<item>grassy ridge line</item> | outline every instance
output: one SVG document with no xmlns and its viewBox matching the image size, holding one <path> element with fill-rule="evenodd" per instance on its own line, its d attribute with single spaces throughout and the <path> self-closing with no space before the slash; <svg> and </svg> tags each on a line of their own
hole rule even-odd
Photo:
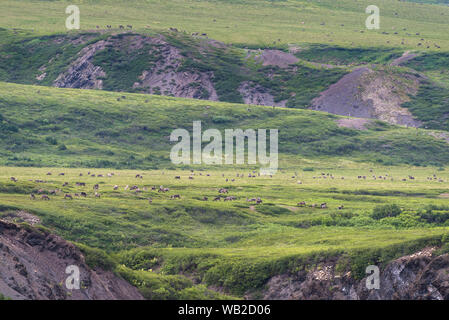
<svg viewBox="0 0 449 320">
<path fill-rule="evenodd" d="M 216 128 L 222 131 L 228 128 L 279 129 L 279 141 L 280 161 L 290 161 L 289 155 L 310 158 L 319 157 L 330 158 L 334 157 L 388 164 L 407 164 L 445 166 L 449 161 L 449 150 L 445 141 L 430 136 L 427 131 L 393 126 L 377 121 L 366 130 L 356 130 L 337 126 L 336 120 L 341 117 L 325 113 L 303 110 L 265 107 L 249 108 L 245 105 L 156 96 L 105 92 L 89 90 L 63 89 L 0 83 L 0 107 L 1 121 L 0 163 L 5 165 L 131 168 L 148 169 L 162 167 L 171 167 L 169 156 L 172 145 L 168 138 L 174 129 L 185 128 L 191 131 L 193 121 L 202 120 L 203 129 Z"/>
<path fill-rule="evenodd" d="M 243 103 L 243 98 L 239 90 L 242 84 L 247 83 L 251 86 L 262 86 L 258 90 L 273 96 L 274 102 L 283 102 L 287 107 L 298 108 L 308 108 L 312 100 L 356 66 L 370 64 L 387 65 L 404 53 L 399 49 L 377 48 L 348 48 L 324 45 L 301 46 L 301 51 L 294 54 L 302 60 L 288 69 L 271 66 L 265 66 L 248 57 L 246 50 L 230 46 L 216 48 L 204 39 L 197 39 L 177 32 L 165 32 L 161 34 L 173 50 L 180 50 L 179 65 L 174 71 L 178 73 L 189 72 L 193 74 L 214 74 L 211 80 L 220 101 Z M 162 91 L 157 85 L 150 89 L 134 86 L 140 75 L 163 62 L 164 57 L 161 53 L 159 46 L 146 45 L 138 49 L 133 48 L 137 40 L 145 35 L 129 32 L 121 33 L 116 35 L 112 32 L 104 33 L 96 32 L 74 33 L 70 35 L 62 34 L 40 37 L 26 36 L 22 35 L 12 38 L 13 32 L 4 30 L 0 34 L 0 39 L 5 39 L 1 49 L 4 59 L 0 60 L 0 81 L 53 86 L 56 79 L 67 70 L 73 60 L 89 45 L 106 39 L 112 43 L 110 47 L 96 53 L 91 62 L 102 69 L 107 74 L 102 78 L 102 89 L 110 91 L 163 94 L 170 97 L 175 91 Z M 448 130 L 447 106 L 448 60 L 448 53 L 422 53 L 405 65 L 424 73 L 435 81 L 421 80 L 418 95 L 411 97 L 411 101 L 404 104 L 422 124 L 424 128 Z M 195 88 L 194 98 L 208 99 L 211 93 L 207 87 Z M 390 67 L 400 77 L 407 77 L 407 73 L 415 71 L 398 67 Z M 325 69 L 319 64 L 331 64 L 341 66 L 333 69 Z M 62 82 L 57 86 L 70 86 L 74 83 Z M 169 71 L 158 69 L 157 73 Z M 76 85 L 82 85 L 80 80 Z"/>
<path fill-rule="evenodd" d="M 0 31 L 0 38 L 6 39 L 0 49 L 5 59 L 0 60 L 0 81 L 52 86 L 60 74 L 65 72 L 71 63 L 84 48 L 103 39 L 115 43 L 109 47 L 96 53 L 91 61 L 94 65 L 102 68 L 106 74 L 102 82 L 102 89 L 112 91 L 123 91 L 141 93 L 155 93 L 171 96 L 173 92 L 161 92 L 161 87 L 153 86 L 152 90 L 133 86 L 143 72 L 151 70 L 158 64 L 163 63 L 164 58 L 159 45 L 146 45 L 138 49 L 132 48 L 136 37 L 149 36 L 135 33 L 121 33 L 116 35 L 112 32 L 102 34 L 98 32 L 73 34 L 69 35 L 63 34 L 40 37 L 25 37 L 10 38 L 11 31 Z M 213 74 L 212 82 L 220 101 L 244 103 L 239 87 L 245 82 L 261 86 L 278 102 L 285 100 L 288 107 L 306 108 L 312 99 L 339 79 L 347 72 L 342 68 L 327 70 L 311 65 L 298 64 L 287 70 L 272 66 L 263 66 L 252 58 L 246 59 L 247 53 L 244 49 L 229 46 L 216 48 L 203 38 L 199 40 L 181 33 L 165 32 L 157 36 L 164 36 L 169 46 L 180 50 L 179 65 L 173 68 L 176 73 L 190 72 L 196 74 Z M 395 55 L 401 56 L 402 52 L 391 50 L 382 51 L 377 55 L 375 50 L 356 50 L 357 56 L 365 62 L 384 61 Z M 195 98 L 208 99 L 211 93 L 207 88 L 203 87 L 194 94 Z M 335 49 L 330 55 L 338 56 L 339 50 Z M 169 72 L 160 69 L 156 72 Z"/>
<path fill-rule="evenodd" d="M 381 30 L 371 31 L 365 30 L 365 8 L 372 3 L 368 1 L 341 0 L 337 2 L 332 0 L 318 1 L 231 1 L 200 1 L 188 2 L 179 0 L 165 1 L 87 1 L 19 1 L 5 0 L 0 3 L 0 27 L 13 28 L 33 29 L 40 34 L 44 34 L 65 31 L 65 7 L 69 4 L 79 4 L 82 14 L 82 29 L 87 30 L 95 29 L 97 25 L 104 27 L 109 24 L 114 26 L 131 24 L 135 29 L 142 30 L 149 25 L 153 28 L 163 30 L 173 27 L 190 32 L 206 32 L 213 38 L 229 43 L 252 44 L 263 46 L 276 44 L 281 45 L 306 42 L 349 45 L 353 42 L 358 46 L 381 46 L 415 48 L 423 36 L 430 41 L 437 42 L 445 50 L 449 49 L 449 41 L 445 33 L 449 11 L 447 7 L 388 0 L 378 1 L 377 5 L 381 8 L 382 24 Z M 405 45 L 401 45 L 401 39 L 405 39 Z M 401 30 L 407 28 L 407 32 Z"/>
</svg>

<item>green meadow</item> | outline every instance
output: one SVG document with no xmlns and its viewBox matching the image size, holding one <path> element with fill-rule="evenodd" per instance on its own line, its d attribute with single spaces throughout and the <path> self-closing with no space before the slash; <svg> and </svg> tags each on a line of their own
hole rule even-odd
<svg viewBox="0 0 449 320">
<path fill-rule="evenodd" d="M 337 122 L 341 117 L 308 110 L 249 106 L 236 104 L 93 90 L 64 89 L 0 83 L 1 128 L 0 215 L 22 222 L 17 212 L 26 211 L 39 217 L 43 228 L 78 244 L 85 251 L 89 264 L 113 270 L 140 288 L 145 297 L 153 299 L 199 299 L 242 298 L 247 292 L 259 297 L 269 277 L 312 267 L 330 257 L 340 257 L 343 269 L 361 278 L 366 266 L 374 263 L 382 265 L 392 259 L 429 245 L 445 246 L 449 225 L 448 184 L 449 178 L 447 142 L 431 135 L 437 131 L 393 126 L 376 120 L 362 130 L 340 127 Z M 203 129 L 250 128 L 279 128 L 279 171 L 271 177 L 258 175 L 259 167 L 252 165 L 224 166 L 172 165 L 169 156 L 173 145 L 168 138 L 173 129 L 184 128 L 191 132 L 194 120 L 201 120 Z M 262 204 L 249 203 L 246 199 L 261 198 Z M 97 183 L 100 198 L 95 197 L 93 188 Z M 165 193 L 158 192 L 160 185 L 171 190 Z M 41 194 L 49 194 L 50 201 L 41 200 Z M 219 188 L 228 188 L 228 194 L 219 194 Z M 226 196 L 235 196 L 235 201 L 224 201 Z M 137 186 L 141 192 L 130 191 L 131 186 Z M 85 183 L 85 187 L 76 186 L 77 181 Z M 179 195 L 181 199 L 171 199 L 171 195 Z M 73 200 L 63 198 L 69 193 Z M 328 208 L 319 208 L 324 202 Z"/>
<path fill-rule="evenodd" d="M 12 217 L 20 210 L 37 215 L 45 228 L 81 245 L 92 265 L 113 269 L 137 285 L 148 298 L 163 299 L 219 297 L 219 295 L 205 288 L 215 287 L 232 296 L 239 297 L 248 292 L 259 293 L 270 276 L 310 267 L 331 257 L 341 257 L 343 270 L 350 270 L 356 276 L 363 276 L 365 266 L 374 263 L 382 265 L 392 259 L 429 245 L 443 245 L 447 239 L 449 223 L 448 186 L 449 175 L 447 170 L 431 168 L 370 166 L 341 161 L 338 165 L 322 162 L 311 163 L 302 170 L 281 170 L 277 175 L 248 177 L 249 169 L 203 170 L 170 170 L 137 171 L 106 169 L 30 168 L 2 167 L 0 175 L 0 215 Z M 182 289 L 195 291 L 189 296 L 175 291 L 174 280 L 183 282 Z M 219 201 L 212 201 L 219 195 L 218 188 L 226 188 L 229 192 Z M 93 188 L 95 184 L 99 185 L 100 198 L 95 198 Z M 124 189 L 128 186 L 139 186 L 140 193 Z M 158 193 L 159 186 L 170 188 L 168 193 Z M 246 201 L 259 196 L 263 204 Z M 50 201 L 40 200 L 40 194 L 49 194 Z M 236 196 L 236 201 L 223 201 L 227 195 Z M 311 206 L 327 202 L 326 209 Z M 71 194 L 74 200 L 64 199 L 64 194 Z M 444 181 L 426 179 L 435 175 Z M 87 192 L 87 198 L 76 196 L 82 192 Z M 181 199 L 170 199 L 173 194 L 179 194 Z M 86 183 L 85 187 L 76 186 L 77 181 Z M 8 181 L 10 177 L 18 178 L 17 182 Z M 30 193 L 36 194 L 36 200 L 31 200 Z M 392 206 L 400 207 L 399 211 L 390 210 Z M 99 175 L 104 177 L 90 177 L 89 173 Z M 51 191 L 58 189 L 58 193 L 52 196 Z M 137 174 L 143 175 L 143 179 L 135 178 Z M 306 206 L 297 205 L 305 200 Z M 414 174 L 414 181 L 407 177 Z M 111 178 L 106 173 L 115 173 Z M 378 211 L 386 214 L 375 215 Z"/>
<path fill-rule="evenodd" d="M 74 243 L 84 252 L 88 265 L 116 272 L 138 288 L 147 299 L 241 299 L 248 295 L 261 299 L 266 283 L 272 276 L 313 269 L 330 259 L 338 259 L 337 271 L 361 280 L 368 265 L 383 266 L 391 260 L 429 246 L 437 246 L 440 253 L 449 252 L 449 162 L 447 106 L 448 68 L 447 1 L 376 1 L 381 10 L 381 30 L 365 30 L 365 9 L 372 1 L 338 0 L 303 1 L 299 0 L 199 0 L 64 1 L 2 0 L 0 4 L 0 217 L 28 226 L 20 213 L 27 212 L 41 219 L 36 227 L 43 232 L 53 232 Z M 136 34 L 153 35 L 162 32 L 170 43 L 199 59 L 186 59 L 181 68 L 214 72 L 218 94 L 228 103 L 143 94 L 132 90 L 134 79 L 159 58 L 148 54 L 146 46 L 133 59 L 125 50 L 104 50 L 93 58 L 111 77 L 104 79 L 105 90 L 58 89 L 50 86 L 89 41 L 84 43 L 57 41 L 63 33 L 69 41 L 81 34 L 99 38 L 119 35 L 119 25 L 131 25 Z M 430 129 L 408 128 L 374 120 L 357 129 L 338 124 L 344 117 L 306 109 L 312 99 L 356 66 L 374 64 L 384 68 L 408 49 L 420 55 L 399 67 L 390 67 L 394 72 L 419 72 L 428 78 L 405 106 Z M 201 121 L 202 129 L 279 129 L 279 170 L 272 176 L 259 175 L 259 165 L 174 165 L 170 160 L 170 132 L 181 127 L 191 132 L 193 121 Z M 291 46 L 300 46 L 295 74 L 245 61 L 245 49 L 274 48 L 286 51 Z M 244 105 L 236 87 L 244 80 L 252 80 L 269 88 L 277 100 L 288 100 L 293 108 Z M 194 32 L 233 45 L 228 51 L 219 49 L 200 56 L 201 41 L 187 36 Z M 78 4 L 81 11 L 81 33 L 65 31 L 65 7 L 70 4 Z M 39 87 L 36 77 L 48 62 L 47 77 Z M 320 67 L 319 63 L 338 65 L 333 70 Z M 278 73 L 272 80 L 266 75 L 273 70 Z M 177 27 L 179 34 L 166 31 Z M 107 24 L 113 28 L 103 35 Z M 170 191 L 157 192 L 162 186 Z M 261 204 L 249 200 L 260 198 Z"/>
<path fill-rule="evenodd" d="M 436 43 L 443 49 L 449 49 L 449 41 L 446 36 L 446 29 L 449 12 L 448 6 L 389 0 L 383 0 L 375 2 L 381 11 L 381 29 L 369 31 L 365 27 L 365 21 L 368 16 L 365 12 L 366 7 L 373 3 L 369 1 L 340 0 L 342 1 L 327 0 L 316 1 L 294 0 L 269 1 L 265 0 L 233 1 L 190 1 L 182 0 L 160 1 L 155 0 L 107 1 L 92 0 L 86 1 L 61 1 L 5 0 L 0 3 L 0 28 L 34 30 L 33 34 L 49 34 L 57 32 L 65 32 L 65 8 L 70 4 L 78 4 L 81 12 L 81 30 L 96 30 L 96 25 L 103 29 L 110 25 L 117 30 L 119 25 L 132 25 L 134 30 L 142 31 L 148 28 L 159 30 L 166 30 L 171 27 L 190 33 L 196 32 L 207 33 L 209 37 L 228 43 L 247 45 L 268 46 L 284 46 L 288 44 L 315 43 L 350 46 L 372 46 L 399 47 L 416 49 L 422 38 L 436 50 L 432 43 Z"/>
</svg>

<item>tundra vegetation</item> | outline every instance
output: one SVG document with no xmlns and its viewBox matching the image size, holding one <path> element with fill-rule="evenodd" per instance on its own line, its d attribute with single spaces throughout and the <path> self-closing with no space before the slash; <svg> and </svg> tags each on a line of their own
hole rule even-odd
<svg viewBox="0 0 449 320">
<path fill-rule="evenodd" d="M 0 208 L 2 217 L 24 210 L 39 217 L 41 225 L 77 244 L 83 249 L 90 264 L 115 271 L 140 288 L 145 297 L 154 299 L 213 298 L 240 297 L 249 292 L 257 295 L 271 276 L 310 267 L 328 257 L 348 257 L 346 268 L 362 278 L 366 264 L 380 264 L 428 245 L 442 245 L 446 243 L 449 219 L 447 200 L 449 175 L 447 165 L 449 157 L 447 142 L 430 135 L 425 129 L 407 128 L 374 122 L 364 130 L 338 127 L 338 116 L 307 110 L 265 107 L 259 105 L 257 112 L 249 111 L 245 105 L 126 93 L 126 100 L 116 100 L 124 94 L 93 90 L 61 89 L 2 83 L 0 106 L 2 117 L 1 137 Z M 201 118 L 204 128 L 279 128 L 280 168 L 275 176 L 258 176 L 258 167 L 173 166 L 168 159 L 171 147 L 168 137 L 173 128 L 191 129 L 192 121 Z"/>
<path fill-rule="evenodd" d="M 370 31 L 364 29 L 366 1 L 341 0 L 295 1 L 236 0 L 232 1 L 99 1 L 70 1 L 82 8 L 82 31 L 66 33 L 64 25 L 66 1 L 2 0 L 0 10 L 0 218 L 27 225 L 26 215 L 37 217 L 35 226 L 53 232 L 78 245 L 91 267 L 114 271 L 139 288 L 147 299 L 215 299 L 261 297 L 270 277 L 311 269 L 327 259 L 339 258 L 339 269 L 361 280 L 368 265 L 383 266 L 393 259 L 435 245 L 440 253 L 449 252 L 449 127 L 447 90 L 449 86 L 447 21 L 449 10 L 444 1 L 403 1 L 383 0 L 382 29 Z M 371 119 L 356 127 L 341 125 L 356 119 L 306 109 L 315 97 L 358 67 L 367 67 L 396 76 L 420 75 L 420 84 L 403 105 L 423 126 L 409 128 Z M 275 176 L 258 176 L 258 166 L 173 165 L 170 161 L 170 133 L 177 128 L 191 129 L 193 121 L 201 121 L 204 129 L 279 129 L 279 171 Z M 194 99 L 172 97 L 158 87 L 151 88 L 151 95 L 134 82 L 152 67 L 164 73 L 214 74 L 210 79 L 219 101 L 208 101 L 214 92 L 198 87 Z M 104 43 L 104 48 L 93 53 L 90 62 L 105 73 L 97 75 L 102 90 L 54 88 L 55 82 L 85 50 Z M 239 89 L 243 81 L 263 88 L 278 102 L 289 108 L 246 105 Z M 292 54 L 297 61 L 287 66 L 265 65 L 258 59 L 259 48 Z M 178 57 L 180 63 L 160 68 L 167 57 Z M 134 41 L 143 37 L 155 39 L 162 35 L 166 43 Z M 398 65 L 394 65 L 407 51 L 417 56 Z"/>
</svg>

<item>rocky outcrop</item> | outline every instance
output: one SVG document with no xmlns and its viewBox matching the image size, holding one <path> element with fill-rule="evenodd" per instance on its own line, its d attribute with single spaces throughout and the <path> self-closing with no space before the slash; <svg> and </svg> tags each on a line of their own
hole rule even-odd
<svg viewBox="0 0 449 320">
<path fill-rule="evenodd" d="M 138 88 L 147 93 L 188 98 L 205 99 L 214 101 L 218 101 L 218 96 L 212 82 L 214 76 L 212 72 L 195 72 L 188 70 L 180 70 L 185 58 L 181 53 L 179 49 L 167 43 L 163 37 L 158 37 L 154 43 L 158 45 L 155 49 L 161 57 L 151 69 L 145 70 L 133 85 L 134 89 Z"/>
<path fill-rule="evenodd" d="M 163 36 L 158 36 L 152 37 L 130 34 L 122 37 L 114 37 L 113 35 L 105 40 L 100 40 L 85 47 L 78 53 L 78 57 L 71 63 L 67 70 L 58 76 L 53 85 L 57 87 L 68 88 L 93 89 L 103 89 L 103 78 L 108 76 L 105 70 L 94 64 L 94 55 L 108 47 L 125 49 L 128 55 L 133 55 L 144 47 L 144 45 L 149 45 L 149 54 L 155 54 L 159 57 L 152 67 L 144 70 L 133 85 L 133 89 L 139 89 L 140 92 L 170 96 L 201 99 L 205 99 L 217 101 L 218 97 L 212 81 L 213 77 L 213 72 L 195 72 L 188 70 L 179 71 L 185 59 L 179 49 L 168 43 Z M 37 77 L 39 81 L 43 80 L 45 74 L 43 73 Z"/>
<path fill-rule="evenodd" d="M 39 300 L 99 300 L 122 299 L 143 299 L 139 292 L 127 282 L 110 271 L 105 271 L 101 269 L 92 270 L 86 263 L 84 256 L 76 246 L 55 235 L 30 227 L 23 227 L 16 224 L 0 220 L 0 293 L 9 298 L 22 300 L 26 299 Z M 66 269 L 69 265 L 79 267 L 80 275 L 80 289 L 68 290 L 65 283 L 70 274 L 66 274 Z"/>
<path fill-rule="evenodd" d="M 103 83 L 100 78 L 106 75 L 100 66 L 95 66 L 92 62 L 94 56 L 99 50 L 104 50 L 109 41 L 101 40 L 82 49 L 78 55 L 78 58 L 73 62 L 72 62 L 67 71 L 59 75 L 52 85 L 63 88 L 72 88 L 95 89 L 102 89 Z"/>
<path fill-rule="evenodd" d="M 449 300 L 449 254 L 433 256 L 431 247 L 411 255 L 402 257 L 387 264 L 380 273 L 380 289 L 366 289 L 367 278 L 360 280 L 356 280 L 352 277 L 350 272 L 336 272 L 337 261 L 326 262 L 309 271 L 303 270 L 295 274 L 274 276 L 267 283 L 267 288 L 264 294 L 264 299 L 287 300 Z"/>
</svg>

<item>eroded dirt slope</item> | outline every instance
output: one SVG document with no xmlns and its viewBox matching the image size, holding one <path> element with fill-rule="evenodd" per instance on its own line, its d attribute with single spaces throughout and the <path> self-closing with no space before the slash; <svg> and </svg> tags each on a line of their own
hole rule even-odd
<svg viewBox="0 0 449 320">
<path fill-rule="evenodd" d="M 64 72 L 60 74 L 53 83 L 55 87 L 89 89 L 103 89 L 103 79 L 111 76 L 101 66 L 95 65 L 94 58 L 97 53 L 108 48 L 126 50 L 126 55 L 133 55 L 140 54 L 139 50 L 148 50 L 150 55 L 157 55 L 157 60 L 136 78 L 132 88 L 144 93 L 159 94 L 178 97 L 218 100 L 217 94 L 211 80 L 214 74 L 188 71 L 187 70 L 179 71 L 184 59 L 179 49 L 167 42 L 163 36 L 157 36 L 153 37 L 137 35 L 130 35 L 126 37 L 111 37 L 88 45 L 79 52 L 77 57 Z"/>
<path fill-rule="evenodd" d="M 421 124 L 411 113 L 408 109 L 401 107 L 402 104 L 409 101 L 411 96 L 416 95 L 419 85 L 419 75 L 408 73 L 397 73 L 391 70 L 381 69 L 374 69 L 367 67 L 363 67 L 357 69 L 343 77 L 340 81 L 332 85 L 318 97 L 312 101 L 311 109 L 340 115 L 363 118 L 370 118 L 382 120 L 390 123 L 415 127 L 419 127 Z"/>
<path fill-rule="evenodd" d="M 389 263 L 380 273 L 380 288 L 368 290 L 366 284 L 367 279 L 354 280 L 350 272 L 336 272 L 337 261 L 329 261 L 321 264 L 312 270 L 304 270 L 292 275 L 279 275 L 270 279 L 267 284 L 267 289 L 264 294 L 264 299 L 301 300 L 324 300 L 443 300 L 449 299 L 449 254 L 432 256 L 433 248 L 428 248 L 414 254 L 402 257 Z"/>
<path fill-rule="evenodd" d="M 93 270 L 86 264 L 84 256 L 77 247 L 59 237 L 30 227 L 26 228 L 10 222 L 0 220 L 0 293 L 7 297 L 14 299 L 53 300 L 96 300 L 127 299 L 143 299 L 139 292 L 127 282 L 113 273 L 99 269 Z M 66 288 L 65 282 L 69 274 L 64 273 L 69 265 L 75 265 L 80 269 L 81 290 L 70 290 Z"/>
</svg>

